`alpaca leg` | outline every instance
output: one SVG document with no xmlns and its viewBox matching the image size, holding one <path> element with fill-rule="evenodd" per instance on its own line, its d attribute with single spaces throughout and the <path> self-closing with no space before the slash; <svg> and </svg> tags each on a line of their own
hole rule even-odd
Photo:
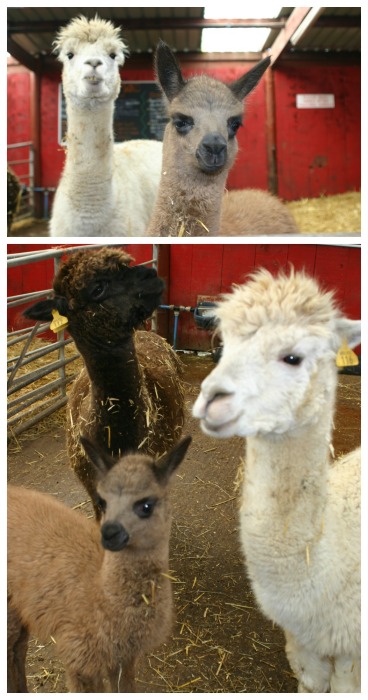
<svg viewBox="0 0 368 700">
<path fill-rule="evenodd" d="M 83 693 L 106 692 L 103 681 L 102 676 L 96 672 L 96 676 L 85 676 L 82 672 L 67 670 L 66 673 L 66 682 L 69 692 Z"/>
<path fill-rule="evenodd" d="M 289 632 L 285 632 L 286 640 L 286 646 L 285 650 L 290 665 L 298 681 L 298 692 L 309 692 L 318 693 L 328 692 L 330 687 L 330 681 L 332 670 L 332 665 L 330 659 L 322 657 L 303 646 Z"/>
<path fill-rule="evenodd" d="M 116 668 L 109 671 L 110 688 L 111 692 L 136 692 L 135 683 L 135 666 L 134 659 L 128 662 L 124 659 Z"/>
<path fill-rule="evenodd" d="M 7 692 L 13 693 L 17 692 L 27 692 L 27 686 L 25 670 L 26 657 L 29 634 L 27 629 L 22 623 L 15 610 L 8 604 L 8 620 L 7 643 L 7 667 L 8 671 L 7 686 Z"/>
<path fill-rule="evenodd" d="M 335 659 L 334 668 L 331 679 L 331 692 L 337 692 L 356 693 L 361 692 L 361 665 L 360 660 L 353 660 L 348 657 L 337 657 Z"/>
</svg>

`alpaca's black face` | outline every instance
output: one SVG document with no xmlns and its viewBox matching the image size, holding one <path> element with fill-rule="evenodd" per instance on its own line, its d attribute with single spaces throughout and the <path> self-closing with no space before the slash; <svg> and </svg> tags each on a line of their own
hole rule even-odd
<svg viewBox="0 0 368 700">
<path fill-rule="evenodd" d="M 89 347 L 93 348 L 95 352 L 118 350 L 122 343 L 130 337 L 134 330 L 146 320 L 160 304 L 164 283 L 157 275 L 156 270 L 142 266 L 129 267 L 119 254 L 114 256 L 107 250 L 105 257 L 99 250 L 99 256 L 86 253 L 83 257 L 80 253 L 69 258 L 54 281 L 55 299 L 40 302 L 27 310 L 25 316 L 39 320 L 51 320 L 51 310 L 55 308 L 68 319 L 68 329 L 81 351 Z"/>
<path fill-rule="evenodd" d="M 115 272 L 97 272 L 87 285 L 71 298 L 67 298 L 68 308 L 69 329 L 72 336 L 81 343 L 87 343 L 95 347 L 111 349 L 118 346 L 125 339 L 150 316 L 160 303 L 164 284 L 153 268 L 123 266 Z"/>
</svg>

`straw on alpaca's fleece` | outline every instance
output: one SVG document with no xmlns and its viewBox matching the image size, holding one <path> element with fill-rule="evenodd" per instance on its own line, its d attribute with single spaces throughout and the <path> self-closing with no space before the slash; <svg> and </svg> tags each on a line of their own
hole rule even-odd
<svg viewBox="0 0 368 700">
<path fill-rule="evenodd" d="M 287 208 L 279 199 L 262 190 L 244 190 L 223 194 L 228 173 L 234 163 L 238 148 L 236 134 L 243 122 L 244 100 L 257 85 L 270 63 L 270 58 L 264 59 L 242 76 L 228 85 L 205 74 L 195 76 L 185 80 L 173 53 L 164 42 L 159 42 L 155 56 L 156 77 L 166 101 L 169 120 L 164 133 L 162 171 L 158 195 L 147 231 L 146 236 L 201 236 L 293 233 L 297 232 L 296 223 Z"/>
<path fill-rule="evenodd" d="M 331 463 L 330 450 L 337 380 L 336 353 L 345 339 L 352 348 L 360 341 L 360 321 L 352 321 L 343 316 L 330 292 L 322 291 L 314 279 L 302 273 L 280 274 L 275 278 L 268 271 L 262 270 L 251 276 L 246 284 L 237 286 L 219 304 L 217 311 L 218 327 L 223 339 L 223 351 L 219 364 L 203 382 L 194 410 L 205 433 L 215 437 L 242 436 L 246 438 L 246 457 L 240 513 L 240 533 L 248 574 L 257 600 L 264 614 L 284 629 L 286 637 L 286 653 L 302 692 L 360 692 L 360 449 L 356 450 Z"/>
<path fill-rule="evenodd" d="M 82 250 L 70 255 L 62 265 L 53 282 L 54 298 L 36 303 L 25 311 L 25 317 L 37 320 L 51 320 L 52 309 L 56 309 L 68 319 L 68 330 L 83 358 L 85 366 L 70 389 L 67 407 L 67 449 L 70 463 L 93 500 L 95 485 L 95 473 L 80 445 L 80 435 L 85 435 L 116 456 L 138 448 L 153 456 L 161 455 L 174 444 L 180 435 L 184 420 L 184 398 L 181 361 L 168 343 L 156 333 L 138 329 L 160 304 L 164 284 L 153 268 L 129 265 L 133 258 L 121 249 L 107 246 L 100 249 Z"/>
<path fill-rule="evenodd" d="M 96 17 L 92 20 L 80 15 L 60 30 L 54 43 L 54 48 L 63 65 L 62 82 L 67 114 L 66 160 L 54 200 L 50 225 L 50 235 L 63 237 L 108 236 L 134 236 L 143 234 L 148 223 L 156 196 L 160 177 L 162 157 L 162 142 L 140 139 L 114 144 L 113 123 L 114 105 L 119 93 L 121 82 L 119 68 L 124 65 L 127 47 L 118 30 L 113 23 Z"/>
<path fill-rule="evenodd" d="M 70 692 L 104 692 L 104 681 L 108 681 L 110 692 L 134 692 L 135 664 L 141 655 L 152 651 L 167 639 L 172 623 L 172 598 L 170 578 L 168 574 L 171 515 L 169 499 L 169 485 L 171 476 L 184 457 L 191 440 L 188 436 L 157 462 L 142 454 L 132 454 L 115 461 L 84 439 L 83 444 L 97 473 L 97 492 L 103 511 L 100 528 L 94 522 L 47 495 L 15 486 L 8 488 L 8 692 L 27 692 L 25 661 L 28 637 L 32 634 L 45 643 L 52 637 L 56 644 L 56 652 L 65 666 L 67 685 Z"/>
</svg>

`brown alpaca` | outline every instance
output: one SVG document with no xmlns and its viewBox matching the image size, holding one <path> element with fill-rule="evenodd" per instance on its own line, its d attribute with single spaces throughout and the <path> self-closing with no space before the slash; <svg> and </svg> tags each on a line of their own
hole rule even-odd
<svg viewBox="0 0 368 700">
<path fill-rule="evenodd" d="M 240 195 L 230 193 L 221 218 L 222 202 L 227 175 L 235 160 L 238 148 L 236 133 L 241 124 L 244 109 L 243 100 L 256 86 L 270 63 L 270 58 L 265 58 L 240 78 L 228 85 L 206 75 L 198 75 L 185 81 L 173 53 L 164 42 L 159 42 L 155 56 L 155 68 L 157 80 L 166 99 L 169 121 L 165 129 L 163 145 L 163 161 L 159 191 L 150 222 L 146 231 L 145 236 L 206 236 L 297 232 L 296 224 L 286 207 L 275 197 L 266 192 L 255 190 L 243 190 Z M 237 216 L 232 215 L 234 206 L 239 210 Z"/>
<path fill-rule="evenodd" d="M 226 191 L 223 197 L 221 215 L 220 234 L 226 236 L 234 236 L 258 234 L 283 234 L 298 233 L 294 218 L 286 206 L 276 197 L 265 191 L 254 189 Z"/>
<path fill-rule="evenodd" d="M 171 517 L 168 487 L 171 475 L 183 459 L 191 440 L 188 436 L 157 462 L 142 454 L 131 454 L 115 462 L 85 439 L 83 444 L 97 473 L 97 492 L 103 512 L 99 529 L 95 523 L 47 495 L 10 485 L 8 493 L 8 595 L 9 614 L 8 653 L 8 692 L 26 692 L 25 661 L 28 635 L 33 634 L 45 642 L 52 636 L 56 641 L 57 652 L 65 666 L 69 692 L 104 692 L 104 679 L 109 682 L 111 692 L 134 692 L 135 665 L 140 655 L 151 652 L 166 640 L 170 632 L 172 619 L 172 597 L 170 580 L 168 576 Z"/>
<path fill-rule="evenodd" d="M 55 295 L 53 299 L 36 303 L 25 311 L 26 317 L 38 320 L 51 320 L 51 310 L 55 308 L 68 319 L 68 329 L 86 365 L 71 388 L 67 409 L 67 447 L 70 464 L 94 501 L 95 485 L 95 473 L 80 445 L 80 434 L 86 435 L 115 457 L 138 448 L 153 456 L 161 455 L 175 443 L 181 433 L 184 419 L 184 401 L 181 364 L 176 354 L 164 339 L 154 333 L 135 329 L 152 314 L 159 304 L 164 285 L 154 269 L 141 266 L 129 266 L 132 258 L 120 249 L 106 246 L 102 249 L 84 250 L 71 255 L 61 268 L 53 282 Z M 99 509 L 95 505 L 96 514 L 99 518 Z"/>
</svg>

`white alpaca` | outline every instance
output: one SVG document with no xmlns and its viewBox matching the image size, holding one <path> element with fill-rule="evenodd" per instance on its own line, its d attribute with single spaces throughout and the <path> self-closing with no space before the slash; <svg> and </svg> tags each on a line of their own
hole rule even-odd
<svg viewBox="0 0 368 700">
<path fill-rule="evenodd" d="M 144 234 L 156 196 L 160 177 L 162 157 L 162 142 L 148 140 L 133 140 L 118 144 L 113 143 L 113 120 L 114 104 L 120 89 L 119 66 L 124 65 L 126 46 L 111 22 L 97 18 L 89 20 L 80 16 L 61 29 L 54 43 L 60 60 L 63 64 L 62 80 L 66 103 L 68 125 L 66 163 L 55 195 L 50 226 L 50 235 L 63 237 L 108 236 L 132 236 Z"/>
<path fill-rule="evenodd" d="M 243 436 L 247 438 L 246 461 L 240 517 L 242 543 L 248 572 L 256 598 L 264 614 L 282 627 L 286 635 L 286 650 L 290 664 L 298 679 L 300 692 L 360 692 L 360 451 L 356 450 L 331 464 L 329 457 L 337 379 L 335 355 L 344 338 L 353 348 L 360 340 L 360 321 L 351 321 L 341 315 L 330 292 L 322 292 L 315 281 L 301 273 L 274 276 L 262 269 L 224 298 L 217 310 L 220 331 L 224 342 L 223 354 L 218 365 L 204 381 L 193 411 L 206 434 L 216 437 Z"/>
</svg>

